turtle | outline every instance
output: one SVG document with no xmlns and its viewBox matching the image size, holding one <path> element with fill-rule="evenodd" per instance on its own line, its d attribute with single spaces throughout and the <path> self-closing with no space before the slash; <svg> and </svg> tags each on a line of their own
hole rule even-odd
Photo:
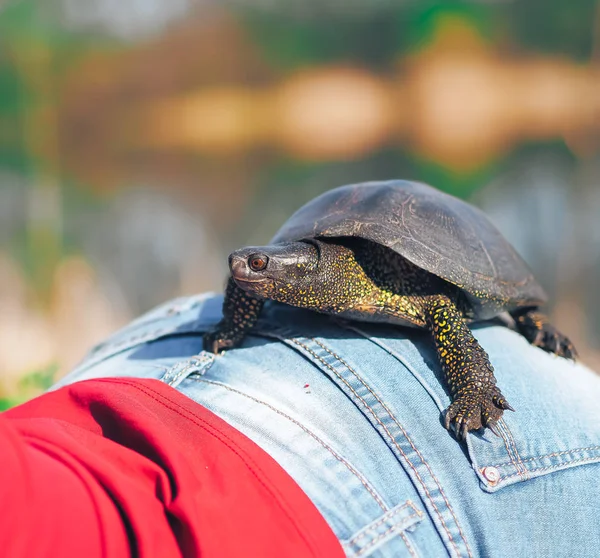
<svg viewBox="0 0 600 558">
<path fill-rule="evenodd" d="M 558 356 L 574 360 L 577 354 L 572 342 L 554 327 L 539 308 L 548 301 L 546 294 L 524 261 L 483 212 L 474 206 L 424 183 L 405 180 L 391 180 L 357 183 L 332 189 L 306 203 L 289 218 L 266 246 L 251 246 L 234 251 L 229 257 L 230 274 L 223 303 L 223 319 L 203 337 L 205 350 L 215 353 L 238 346 L 257 321 L 265 301 L 271 300 L 347 319 L 421 328 L 429 331 L 451 396 L 451 402 L 445 413 L 444 426 L 461 440 L 469 432 L 487 428 L 497 434 L 496 424 L 506 410 L 514 410 L 496 384 L 493 367 L 486 352 L 473 335 L 469 324 L 509 315 L 514 328 L 532 344 Z"/>
</svg>

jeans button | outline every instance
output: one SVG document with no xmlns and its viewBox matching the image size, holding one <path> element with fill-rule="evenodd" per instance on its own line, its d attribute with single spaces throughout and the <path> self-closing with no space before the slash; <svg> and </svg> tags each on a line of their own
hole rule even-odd
<svg viewBox="0 0 600 558">
<path fill-rule="evenodd" d="M 498 468 L 491 466 L 481 468 L 481 472 L 484 477 L 489 483 L 492 486 L 496 485 L 500 479 L 500 474 Z"/>
</svg>

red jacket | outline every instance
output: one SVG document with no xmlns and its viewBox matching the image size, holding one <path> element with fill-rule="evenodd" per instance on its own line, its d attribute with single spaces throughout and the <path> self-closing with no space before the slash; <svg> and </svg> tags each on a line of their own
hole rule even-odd
<svg viewBox="0 0 600 558">
<path fill-rule="evenodd" d="M 0 500 L 2 507 L 0 526 L 0 553 L 4 558 L 69 557 L 231 557 L 343 557 L 342 547 L 316 508 L 286 472 L 253 442 L 206 409 L 157 380 L 103 379 L 81 382 L 44 395 L 0 415 Z"/>
</svg>

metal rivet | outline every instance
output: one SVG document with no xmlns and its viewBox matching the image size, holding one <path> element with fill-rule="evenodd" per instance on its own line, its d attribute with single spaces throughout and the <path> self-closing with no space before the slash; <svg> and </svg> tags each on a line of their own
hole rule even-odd
<svg viewBox="0 0 600 558">
<path fill-rule="evenodd" d="M 500 478 L 500 473 L 498 469 L 492 466 L 488 466 L 481 469 L 481 473 L 489 483 L 491 485 L 495 485 L 499 482 Z"/>
</svg>

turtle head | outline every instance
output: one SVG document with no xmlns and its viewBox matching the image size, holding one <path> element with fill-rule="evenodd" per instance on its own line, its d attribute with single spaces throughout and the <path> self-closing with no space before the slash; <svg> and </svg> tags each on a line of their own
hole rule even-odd
<svg viewBox="0 0 600 558">
<path fill-rule="evenodd" d="M 234 251 L 229 257 L 229 265 L 232 277 L 239 286 L 249 294 L 258 298 L 271 299 L 293 304 L 290 300 L 296 292 L 301 291 L 310 281 L 311 276 L 315 275 L 320 259 L 320 251 L 316 242 L 310 241 L 301 241 L 256 247 L 256 246 L 247 247 Z"/>
<path fill-rule="evenodd" d="M 290 305 L 328 313 L 338 313 L 354 305 L 370 288 L 363 271 L 356 261 L 352 250 L 345 246 L 343 242 L 317 239 L 309 239 L 297 242 L 289 242 L 260 247 L 248 247 L 233 252 L 228 259 L 232 277 L 239 287 L 255 298 L 275 300 Z"/>
</svg>

